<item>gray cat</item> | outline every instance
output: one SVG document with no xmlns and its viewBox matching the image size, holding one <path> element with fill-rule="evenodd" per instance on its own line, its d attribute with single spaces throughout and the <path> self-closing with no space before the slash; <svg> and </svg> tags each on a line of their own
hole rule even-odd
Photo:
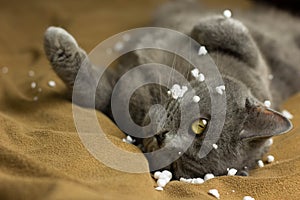
<svg viewBox="0 0 300 200">
<path fill-rule="evenodd" d="M 179 105 L 193 103 L 185 97 L 180 100 L 172 98 L 168 93 L 168 88 L 156 84 L 152 84 L 139 88 L 132 96 L 129 107 L 132 118 L 137 125 L 146 126 L 153 119 L 160 128 L 153 137 L 136 140 L 144 152 L 150 152 L 166 147 L 175 152 L 181 152 L 185 138 L 194 138 L 187 150 L 181 154 L 179 158 L 164 168 L 172 170 L 174 179 L 200 177 L 208 173 L 219 175 L 227 174 L 227 168 L 237 168 L 239 175 L 248 175 L 247 170 L 254 168 L 256 164 L 269 149 L 269 138 L 289 131 L 292 127 L 291 122 L 277 111 L 281 103 L 292 95 L 300 91 L 300 20 L 289 15 L 272 9 L 259 7 L 252 11 L 240 13 L 234 12 L 234 18 L 227 18 L 220 14 L 206 13 L 199 8 L 197 4 L 189 1 L 175 1 L 159 9 L 153 24 L 159 27 L 165 27 L 179 31 L 190 36 L 202 45 L 206 46 L 210 56 L 215 60 L 224 82 L 226 95 L 226 114 L 225 123 L 219 139 L 215 145 L 219 148 L 214 148 L 202 159 L 199 152 L 208 128 L 215 125 L 210 123 L 211 102 L 208 89 L 204 82 L 197 81 L 190 72 L 193 68 L 182 58 L 174 58 L 173 54 L 156 50 L 141 50 L 132 52 L 119 58 L 119 65 L 115 68 L 107 70 L 102 79 L 96 94 L 95 108 L 105 113 L 113 119 L 110 104 L 112 90 L 120 77 L 128 70 L 138 65 L 146 63 L 161 63 L 171 66 L 186 77 L 201 100 L 197 103 L 201 109 L 200 118 L 192 118 L 184 120 L 187 128 L 184 134 L 176 135 L 180 122 L 180 112 Z M 46 32 L 44 41 L 46 54 L 55 72 L 65 82 L 71 94 L 78 70 L 84 61 L 89 65 L 86 53 L 77 44 L 74 38 L 61 28 L 50 27 Z M 171 38 L 152 35 L 145 35 L 146 41 L 154 43 L 161 43 L 167 45 L 173 42 Z M 91 93 L 88 89 L 90 84 L 85 78 L 81 84 L 83 89 L 79 94 L 83 99 Z M 166 109 L 153 109 L 150 118 L 149 109 L 158 102 Z M 92 63 L 85 75 L 94 80 Z M 90 106 L 83 100 L 74 103 L 84 106 Z M 266 99 L 272 103 L 271 109 L 264 105 Z M 155 165 L 155 160 L 148 159 L 150 166 Z M 139 79 L 145 78 L 150 74 L 140 74 Z M 191 111 L 191 115 L 200 115 Z M 172 159 L 171 155 L 163 159 Z"/>
</svg>

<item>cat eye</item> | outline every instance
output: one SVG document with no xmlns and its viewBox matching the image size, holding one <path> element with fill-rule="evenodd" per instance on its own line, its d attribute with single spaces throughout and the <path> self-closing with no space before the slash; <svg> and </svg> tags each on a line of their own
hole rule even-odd
<svg viewBox="0 0 300 200">
<path fill-rule="evenodd" d="M 191 126 L 191 131 L 192 129 L 193 133 L 199 135 L 197 134 L 202 134 L 206 128 L 207 124 L 208 123 L 206 119 L 197 119 L 197 120 L 193 122 Z"/>
</svg>

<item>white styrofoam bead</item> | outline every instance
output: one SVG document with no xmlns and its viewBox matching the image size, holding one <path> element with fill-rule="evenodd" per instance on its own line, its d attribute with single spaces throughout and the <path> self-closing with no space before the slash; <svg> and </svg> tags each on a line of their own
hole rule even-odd
<svg viewBox="0 0 300 200">
<path fill-rule="evenodd" d="M 196 68 L 192 70 L 191 73 L 193 77 L 197 78 L 199 75 L 199 69 Z"/>
<path fill-rule="evenodd" d="M 223 94 L 225 90 L 225 86 L 224 85 L 220 85 L 222 86 L 219 86 L 215 88 L 217 93 L 221 95 L 223 95 Z"/>
<path fill-rule="evenodd" d="M 198 96 L 194 96 L 193 98 L 193 102 L 198 103 L 200 101 L 200 97 Z"/>
<path fill-rule="evenodd" d="M 231 18 L 232 14 L 232 12 L 231 11 L 227 9 L 228 10 L 224 10 L 223 15 L 227 18 Z"/>
<path fill-rule="evenodd" d="M 257 163 L 260 168 L 264 167 L 264 164 L 262 160 L 258 160 L 260 161 L 257 161 Z"/>
<path fill-rule="evenodd" d="M 271 106 L 271 102 L 269 100 L 265 100 L 267 101 L 264 101 L 264 105 L 268 108 L 272 107 Z"/>
<path fill-rule="evenodd" d="M 57 86 L 56 85 L 56 82 L 52 80 L 48 81 L 48 86 L 53 87 Z"/>
<path fill-rule="evenodd" d="M 166 175 L 169 179 L 172 179 L 172 173 L 170 171 L 166 170 L 165 170 L 161 172 L 163 173 L 162 174 Z"/>
<path fill-rule="evenodd" d="M 200 184 L 204 183 L 204 180 L 201 178 L 196 178 L 195 183 L 196 184 Z"/>
<path fill-rule="evenodd" d="M 270 146 L 273 144 L 273 140 L 274 139 L 270 138 L 265 142 L 265 145 L 269 147 Z"/>
<path fill-rule="evenodd" d="M 37 85 L 36 82 L 32 82 L 31 85 L 32 90 L 33 89 L 36 88 Z"/>
<path fill-rule="evenodd" d="M 218 145 L 216 144 L 214 144 L 212 145 L 214 149 L 218 149 Z"/>
<path fill-rule="evenodd" d="M 215 178 L 215 176 L 213 174 L 209 173 L 205 175 L 204 178 L 205 181 Z"/>
<path fill-rule="evenodd" d="M 275 158 L 273 157 L 275 156 L 269 155 L 267 157 L 267 162 L 270 163 L 274 162 Z"/>
<path fill-rule="evenodd" d="M 283 110 L 282 113 L 285 118 L 286 116 L 286 118 L 291 120 L 292 118 L 293 120 L 293 115 L 288 111 L 287 110 Z"/>
<path fill-rule="evenodd" d="M 168 181 L 171 179 L 166 175 L 167 174 L 162 173 L 160 174 L 158 179 L 164 179 Z"/>
<path fill-rule="evenodd" d="M 158 187 L 155 188 L 155 190 L 159 191 L 163 191 L 163 187 L 158 186 Z"/>
<path fill-rule="evenodd" d="M 131 143 L 135 142 L 134 141 L 134 140 L 131 136 L 127 135 L 126 140 Z"/>
<path fill-rule="evenodd" d="M 198 81 L 202 82 L 205 81 L 205 77 L 204 74 L 200 73 L 197 78 L 198 80 Z"/>
<path fill-rule="evenodd" d="M 154 174 L 154 178 L 157 179 L 159 179 L 159 177 L 162 173 L 160 171 L 156 171 Z"/>
<path fill-rule="evenodd" d="M 178 180 L 182 182 L 186 182 L 186 179 L 182 177 Z"/>
<path fill-rule="evenodd" d="M 253 197 L 249 196 L 245 196 L 244 195 L 243 200 L 255 200 Z"/>
<path fill-rule="evenodd" d="M 163 179 L 158 179 L 157 181 L 157 185 L 160 187 L 165 187 L 168 182 L 167 180 Z"/>
<path fill-rule="evenodd" d="M 233 168 L 232 168 L 228 170 L 228 174 L 226 175 L 231 176 L 235 176 L 238 170 L 237 170 Z"/>
<path fill-rule="evenodd" d="M 217 189 L 210 189 L 208 192 L 209 194 L 217 198 L 218 199 L 220 199 L 220 195 Z"/>
<path fill-rule="evenodd" d="M 208 52 L 205 46 L 202 46 L 199 48 L 198 55 L 202 56 L 200 55 L 206 55 Z"/>
</svg>

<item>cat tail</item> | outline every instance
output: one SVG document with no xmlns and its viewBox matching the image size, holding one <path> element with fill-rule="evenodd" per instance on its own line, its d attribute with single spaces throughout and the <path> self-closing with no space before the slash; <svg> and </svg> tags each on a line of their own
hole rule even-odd
<svg viewBox="0 0 300 200">
<path fill-rule="evenodd" d="M 110 70 L 107 70 L 102 77 L 98 85 L 97 71 L 90 62 L 86 53 L 83 49 L 80 48 L 73 36 L 63 29 L 58 27 L 49 27 L 46 31 L 44 37 L 44 49 L 47 57 L 56 73 L 67 86 L 69 97 L 72 97 L 73 102 L 85 107 L 94 107 L 104 112 L 107 112 L 108 107 L 112 90 L 113 83 L 115 79 L 114 73 Z M 87 98 L 96 95 L 96 101 L 92 102 Z M 76 91 L 74 90 L 75 79 L 76 81 Z M 77 96 L 75 99 L 73 93 L 76 92 Z M 80 76 L 77 75 L 80 69 Z"/>
</svg>

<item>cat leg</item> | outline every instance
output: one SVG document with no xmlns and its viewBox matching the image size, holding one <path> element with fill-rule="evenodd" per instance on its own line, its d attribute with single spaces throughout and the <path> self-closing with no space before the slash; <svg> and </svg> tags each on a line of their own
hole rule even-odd
<svg viewBox="0 0 300 200">
<path fill-rule="evenodd" d="M 57 74 L 64 82 L 68 88 L 72 89 L 74 84 L 75 79 L 79 69 L 82 63 L 87 57 L 85 51 L 81 49 L 78 45 L 76 41 L 68 32 L 61 28 L 55 27 L 50 27 L 45 31 L 44 43 L 44 47 L 46 55 L 52 66 L 54 70 Z"/>
<path fill-rule="evenodd" d="M 68 32 L 61 28 L 55 27 L 50 27 L 45 31 L 44 42 L 44 48 L 48 59 L 57 75 L 61 78 L 68 88 L 68 91 L 71 97 L 76 91 L 76 95 L 76 99 L 73 95 L 73 102 L 82 106 L 89 107 L 93 107 L 95 104 L 95 108 L 104 112 L 108 112 L 109 103 L 113 85 L 114 85 L 116 75 L 109 69 L 105 72 L 98 85 L 97 73 L 98 74 L 91 64 L 85 51 L 79 47 L 75 39 Z M 93 96 L 95 92 L 95 103 L 88 99 Z M 75 92 L 74 85 L 76 79 L 76 90 Z M 79 71 L 80 70 L 80 76 L 76 77 Z"/>
</svg>

